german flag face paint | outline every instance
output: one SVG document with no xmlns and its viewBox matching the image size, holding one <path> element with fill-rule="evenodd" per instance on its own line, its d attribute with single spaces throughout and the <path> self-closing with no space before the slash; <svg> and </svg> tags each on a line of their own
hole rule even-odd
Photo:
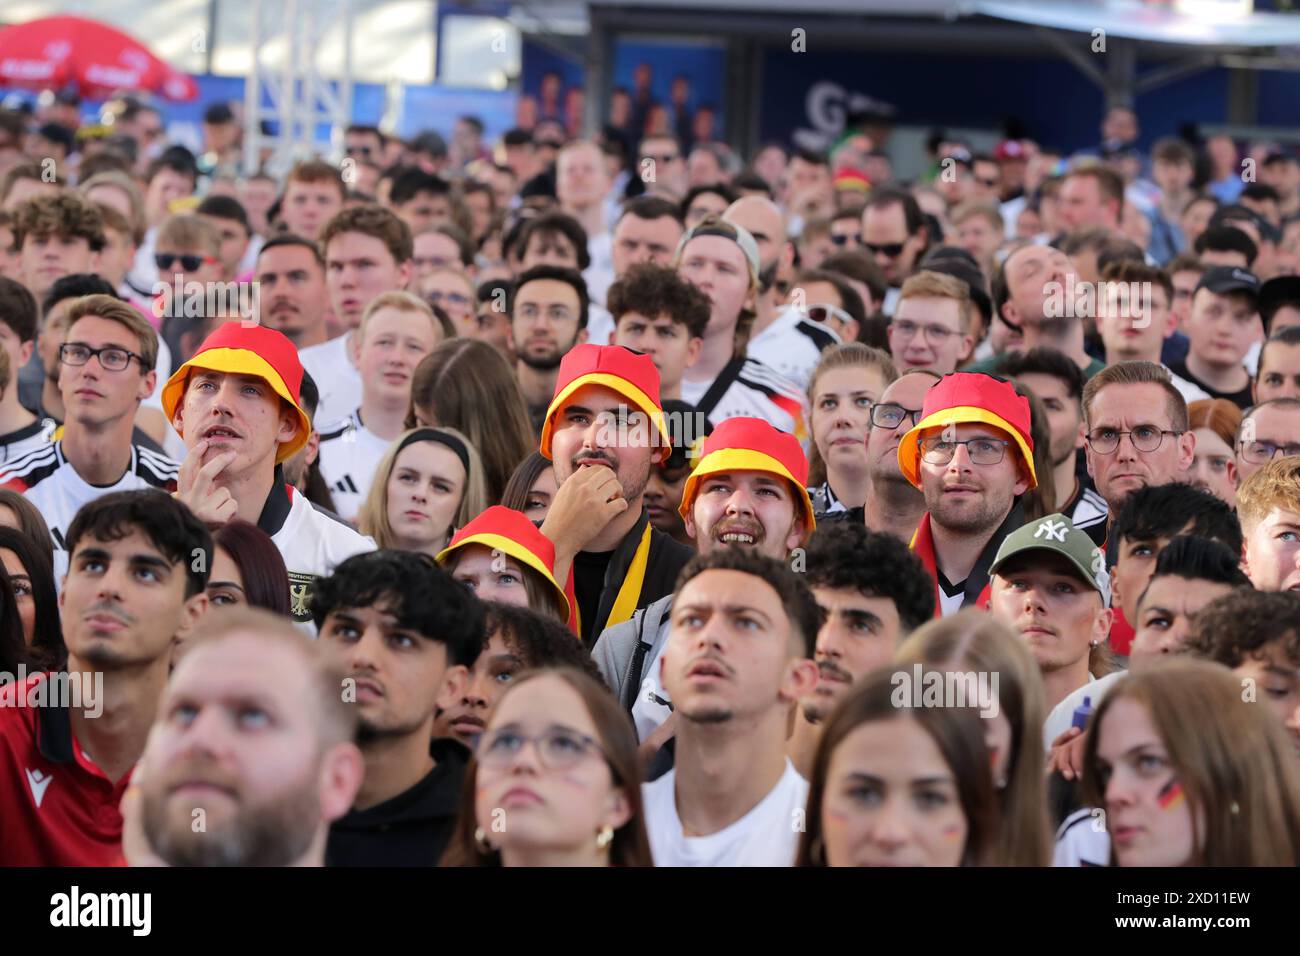
<svg viewBox="0 0 1300 956">
<path fill-rule="evenodd" d="M 1167 783 L 1161 788 L 1157 795 L 1158 805 L 1165 810 L 1174 809 L 1184 801 L 1184 791 L 1177 778 L 1171 777 Z"/>
</svg>

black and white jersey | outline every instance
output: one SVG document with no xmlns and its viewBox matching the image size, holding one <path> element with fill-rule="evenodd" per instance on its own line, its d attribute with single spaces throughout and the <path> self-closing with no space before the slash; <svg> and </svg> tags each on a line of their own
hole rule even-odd
<svg viewBox="0 0 1300 956">
<path fill-rule="evenodd" d="M 125 473 L 112 485 L 102 486 L 87 483 L 64 456 L 62 440 L 44 445 L 19 458 L 6 462 L 0 472 L 0 486 L 19 491 L 38 508 L 49 527 L 55 550 L 54 559 L 56 584 L 60 584 L 69 567 L 65 541 L 66 532 L 76 513 L 87 503 L 110 493 L 153 488 L 171 492 L 175 490 L 179 467 L 178 463 L 162 455 L 137 445 L 131 445 L 131 458 Z"/>
<path fill-rule="evenodd" d="M 347 521 L 355 522 L 368 493 L 379 462 L 391 443 L 365 428 L 358 409 L 343 421 L 327 426 L 321 430 L 319 448 L 320 471 L 328 486 L 338 515 Z"/>
</svg>

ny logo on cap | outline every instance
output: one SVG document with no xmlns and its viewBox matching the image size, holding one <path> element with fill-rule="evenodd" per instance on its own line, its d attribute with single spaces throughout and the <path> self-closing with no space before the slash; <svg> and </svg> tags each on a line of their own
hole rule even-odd
<svg viewBox="0 0 1300 956">
<path fill-rule="evenodd" d="M 1035 539 L 1044 537 L 1048 540 L 1055 540 L 1064 544 L 1068 530 L 1068 525 L 1063 521 L 1045 520 L 1038 525 L 1034 535 Z"/>
</svg>

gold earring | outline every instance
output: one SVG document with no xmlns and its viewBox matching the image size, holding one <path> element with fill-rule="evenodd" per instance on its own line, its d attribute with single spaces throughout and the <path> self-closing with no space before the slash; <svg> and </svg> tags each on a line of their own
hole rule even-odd
<svg viewBox="0 0 1300 956">
<path fill-rule="evenodd" d="M 493 848 L 487 839 L 485 831 L 482 827 L 477 827 L 474 833 L 475 844 L 479 852 L 484 855 L 489 855 L 493 852 Z"/>
<path fill-rule="evenodd" d="M 614 835 L 614 831 L 612 827 L 607 824 L 598 833 L 596 842 L 598 849 L 603 850 L 607 848 L 612 842 Z"/>
</svg>

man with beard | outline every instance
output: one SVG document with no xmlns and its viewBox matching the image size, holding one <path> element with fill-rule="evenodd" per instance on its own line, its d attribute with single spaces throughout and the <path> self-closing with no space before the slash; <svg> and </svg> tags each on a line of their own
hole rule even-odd
<svg viewBox="0 0 1300 956">
<path fill-rule="evenodd" d="M 0 866 L 109 866 L 121 861 L 122 823 L 118 808 L 146 742 L 167 679 L 173 641 L 195 624 L 207 608 L 206 587 L 209 563 L 194 558 L 212 555 L 212 535 L 185 506 L 159 490 L 113 492 L 83 506 L 67 529 L 66 542 L 72 558 L 59 600 L 63 639 L 68 649 L 66 673 L 38 673 L 0 688 L 0 813 L 6 822 L 0 835 Z"/>
<path fill-rule="evenodd" d="M 424 554 L 384 550 L 351 557 L 319 586 L 311 607 L 324 647 L 343 664 L 351 697 L 361 725 L 358 739 L 365 762 L 365 778 L 349 813 L 332 824 L 325 858 L 330 866 L 435 866 L 440 859 L 455 821 L 469 751 L 453 738 L 433 738 L 435 705 L 442 692 L 457 700 L 465 692 L 469 670 L 484 646 L 484 606 Z"/>
<path fill-rule="evenodd" d="M 912 541 L 912 548 L 924 563 L 936 587 L 937 617 L 953 614 L 967 604 L 987 605 L 989 567 L 1004 538 L 1024 523 L 1019 497 L 1037 485 L 1030 431 L 1030 406 L 1008 381 L 977 373 L 954 373 L 943 377 L 926 395 L 921 419 L 901 440 L 898 447 L 899 470 L 906 479 L 923 492 L 927 509 Z"/>
<path fill-rule="evenodd" d="M 811 303 L 786 306 L 784 293 L 776 277 L 791 270 L 795 247 L 787 238 L 787 223 L 781 211 L 771 200 L 757 196 L 748 196 L 733 202 L 722 218 L 744 228 L 753 236 L 759 252 L 759 287 L 755 302 L 756 317 L 750 333 L 745 355 L 773 369 L 805 390 L 824 349 L 840 342 L 840 336 L 821 325 L 809 321 L 802 309 Z"/>
<path fill-rule="evenodd" d="M 890 534 L 906 543 L 910 543 L 926 509 L 924 496 L 899 471 L 898 447 L 902 438 L 918 421 L 926 395 L 941 377 L 937 373 L 921 369 L 903 374 L 886 388 L 872 409 L 871 426 L 867 434 L 866 450 L 869 480 L 867 497 L 864 506 L 864 524 L 869 530 Z"/>
<path fill-rule="evenodd" d="M 825 524 L 810 538 L 807 555 L 806 581 L 825 617 L 817 636 L 816 650 L 819 678 L 815 690 L 802 700 L 795 718 L 795 725 L 786 752 L 802 776 L 809 778 L 822 726 L 835 707 L 866 674 L 889 663 L 902 639 L 934 617 L 935 592 L 923 565 L 904 543 L 890 535 L 873 532 L 858 524 L 841 522 Z"/>
<path fill-rule="evenodd" d="M 759 419 L 732 418 L 719 425 L 703 443 L 700 459 L 684 484 L 679 512 L 701 556 L 724 550 L 747 550 L 783 561 L 805 542 L 816 526 L 812 506 L 806 490 L 808 463 L 799 441 Z M 606 630 L 597 643 L 592 655 L 606 682 L 633 715 L 639 737 L 651 755 L 673 733 L 672 707 L 659 680 L 659 659 L 667 645 L 674 594 L 669 593 L 626 622 Z"/>
<path fill-rule="evenodd" d="M 131 865 L 278 867 L 323 865 L 330 822 L 346 813 L 360 787 L 365 767 L 355 742 L 357 709 L 346 701 L 347 685 L 321 645 L 310 641 L 282 618 L 257 609 L 242 608 L 216 614 L 187 646 L 169 682 L 139 772 L 140 784 L 123 805 L 128 821 L 124 850 Z"/>
<path fill-rule="evenodd" d="M 1062 353 L 1048 347 L 1039 347 L 1026 351 L 1003 355 L 998 371 L 1035 395 L 1042 403 L 1046 412 L 1051 435 L 1050 452 L 1056 495 L 1054 509 L 1069 516 L 1074 526 L 1085 532 L 1098 544 L 1105 544 L 1108 510 L 1107 503 L 1092 485 L 1087 475 L 1079 473 L 1079 450 L 1084 447 L 1082 399 L 1084 380 L 1079 367 Z"/>
<path fill-rule="evenodd" d="M 324 258 L 315 243 L 301 237 L 287 234 L 277 236 L 266 242 L 258 253 L 255 272 L 260 292 L 262 324 L 285 335 L 299 350 L 324 344 L 327 340 L 325 320 L 329 305 Z"/>
<path fill-rule="evenodd" d="M 575 346 L 586 342 L 589 303 L 585 281 L 576 269 L 539 265 L 528 269 L 518 277 L 508 295 L 506 306 L 509 315 L 512 347 L 517 357 L 516 376 L 536 433 L 541 433 L 556 386 L 556 382 L 561 361 Z"/>
<path fill-rule="evenodd" d="M 673 610 L 671 635 L 660 663 L 662 684 L 673 701 L 678 722 L 675 767 L 643 788 L 645 826 L 657 866 L 792 866 L 808 786 L 784 752 L 792 707 L 816 687 L 817 669 L 812 659 L 821 614 L 806 584 L 780 561 L 749 551 L 727 549 L 694 559 L 681 574 Z"/>
<path fill-rule="evenodd" d="M 582 344 L 572 348 L 560 363 L 555 391 L 543 424 L 539 452 L 552 461 L 558 489 L 540 530 L 555 544 L 554 578 L 572 584 L 576 629 L 590 648 L 605 628 L 630 619 L 635 611 L 669 594 L 677 573 L 689 559 L 691 550 L 652 526 L 643 504 L 651 467 L 670 456 L 672 445 L 659 398 L 659 376 L 650 357 L 621 347 Z"/>
</svg>

